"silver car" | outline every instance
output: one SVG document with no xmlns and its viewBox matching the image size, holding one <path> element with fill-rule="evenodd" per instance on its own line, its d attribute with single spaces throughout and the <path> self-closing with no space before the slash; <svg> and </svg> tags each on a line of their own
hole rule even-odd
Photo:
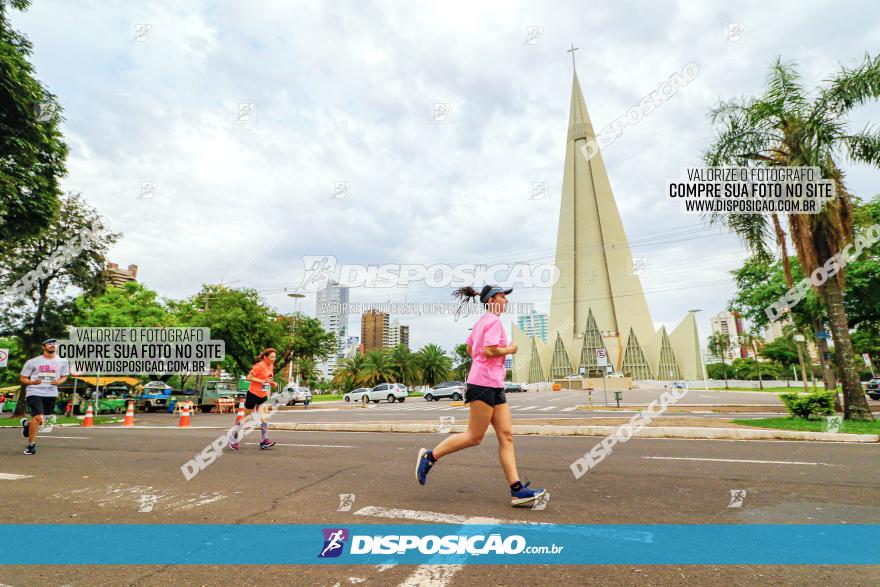
<svg viewBox="0 0 880 587">
<path fill-rule="evenodd" d="M 444 382 L 436 385 L 424 394 L 425 401 L 437 401 L 442 398 L 449 398 L 455 401 L 460 401 L 465 395 L 465 382 L 451 381 L 453 382 Z"/>
<path fill-rule="evenodd" d="M 306 387 L 297 387 L 293 385 L 289 385 L 284 388 L 283 392 L 290 398 L 287 405 L 292 405 L 294 406 L 298 403 L 310 403 L 312 399 L 312 392 Z"/>
</svg>

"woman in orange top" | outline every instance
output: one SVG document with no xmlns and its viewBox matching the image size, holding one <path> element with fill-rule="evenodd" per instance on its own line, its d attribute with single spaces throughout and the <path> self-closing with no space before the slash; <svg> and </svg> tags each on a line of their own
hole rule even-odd
<svg viewBox="0 0 880 587">
<path fill-rule="evenodd" d="M 257 363 L 253 366 L 246 379 L 250 384 L 245 400 L 245 416 L 242 422 L 246 420 L 255 409 L 259 409 L 261 418 L 261 441 L 259 445 L 261 449 L 271 449 L 276 443 L 268 439 L 268 406 L 267 399 L 272 386 L 278 386 L 274 379 L 274 364 L 277 354 L 275 348 L 266 348 L 259 354 Z M 233 440 L 228 446 L 234 450 L 239 450 L 238 442 L 241 429 L 241 422 L 234 427 Z"/>
</svg>

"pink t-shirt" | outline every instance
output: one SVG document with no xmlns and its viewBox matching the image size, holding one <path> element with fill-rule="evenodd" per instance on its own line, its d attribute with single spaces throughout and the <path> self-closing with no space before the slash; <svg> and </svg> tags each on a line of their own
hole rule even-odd
<svg viewBox="0 0 880 587">
<path fill-rule="evenodd" d="M 505 379 L 504 356 L 486 357 L 483 352 L 483 347 L 500 346 L 508 346 L 507 338 L 500 317 L 491 313 L 485 313 L 475 324 L 467 340 L 467 344 L 471 346 L 473 361 L 467 379 L 467 383 L 496 388 L 503 388 Z"/>
</svg>

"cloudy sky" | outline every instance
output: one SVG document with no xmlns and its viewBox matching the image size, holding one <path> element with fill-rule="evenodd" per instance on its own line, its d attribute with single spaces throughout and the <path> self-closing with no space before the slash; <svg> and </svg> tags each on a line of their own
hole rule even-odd
<svg viewBox="0 0 880 587">
<path fill-rule="evenodd" d="M 698 160 L 711 135 L 706 114 L 719 99 L 760 92 L 769 65 L 776 56 L 799 62 L 806 85 L 815 86 L 841 66 L 880 48 L 880 15 L 875 1 L 729 2 L 715 8 L 698 2 L 345 2 L 86 2 L 35 0 L 28 13 L 11 13 L 13 25 L 32 39 L 37 76 L 60 98 L 70 152 L 65 189 L 81 192 L 124 236 L 110 255 L 119 265 L 139 264 L 139 280 L 168 298 L 192 295 L 206 282 L 256 288 L 280 312 L 295 308 L 283 292 L 301 284 L 304 255 L 333 255 L 341 263 L 479 263 L 551 258 L 555 245 L 572 69 L 568 46 L 577 45 L 577 68 L 594 127 L 603 128 L 690 61 L 699 64 L 699 76 L 639 124 L 631 127 L 602 153 L 634 255 L 648 262 L 642 280 L 655 323 L 677 324 L 689 308 L 702 308 L 701 338 L 708 334 L 708 316 L 722 310 L 732 290 L 729 274 L 746 254 L 736 238 L 704 228 L 698 217 L 684 215 L 662 195 L 667 181 Z M 434 341 L 448 348 L 464 339 L 470 320 L 400 317 L 410 325 L 413 347 Z M 352 302 L 446 301 L 448 289 L 355 289 Z M 864 198 L 880 193 L 877 170 L 846 165 L 850 190 Z M 516 299 L 548 307 L 549 288 L 518 291 Z M 863 108 L 853 118 L 855 128 L 880 118 L 878 108 Z M 550 183 L 547 198 L 530 199 L 534 182 Z M 431 120 L 435 104 L 448 104 L 446 120 Z M 332 198 L 336 182 L 349 182 L 345 198 Z M 303 301 L 302 309 L 314 313 L 314 294 Z M 144 181 L 156 186 L 150 197 L 142 197 Z M 527 41 L 529 27 L 540 27 L 540 36 Z M 349 328 L 359 334 L 359 317 L 353 316 Z"/>
</svg>

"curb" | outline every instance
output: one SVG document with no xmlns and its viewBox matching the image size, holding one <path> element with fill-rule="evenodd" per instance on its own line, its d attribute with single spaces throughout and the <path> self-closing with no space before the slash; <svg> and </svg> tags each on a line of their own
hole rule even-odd
<svg viewBox="0 0 880 587">
<path fill-rule="evenodd" d="M 757 440 L 788 440 L 872 443 L 880 442 L 879 435 L 795 431 L 767 429 L 713 428 L 687 427 L 644 427 L 636 436 L 643 438 Z M 388 422 L 386 423 L 270 423 L 269 429 L 316 432 L 367 432 L 390 433 L 438 433 L 441 425 L 432 423 Z M 513 424 L 513 433 L 517 435 L 562 436 L 616 436 L 620 426 L 568 426 L 546 425 L 521 425 Z M 449 432 L 463 432 L 467 427 L 463 425 L 452 425 Z"/>
</svg>

